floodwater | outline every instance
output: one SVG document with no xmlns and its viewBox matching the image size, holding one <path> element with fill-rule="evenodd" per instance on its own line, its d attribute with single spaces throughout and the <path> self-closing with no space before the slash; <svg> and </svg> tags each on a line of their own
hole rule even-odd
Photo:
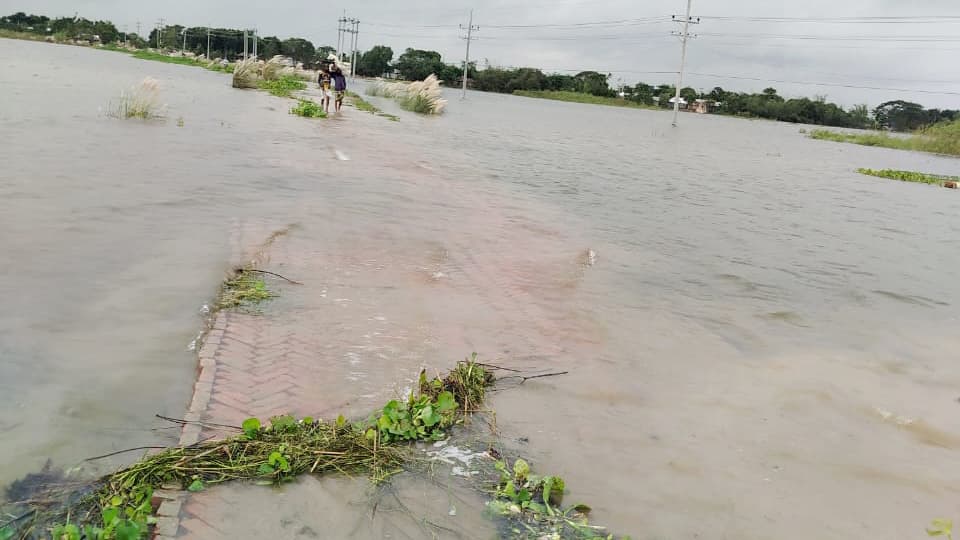
<svg viewBox="0 0 960 540">
<path fill-rule="evenodd" d="M 297 320 L 329 347 L 318 367 L 331 370 L 330 403 L 360 395 L 362 405 L 380 403 L 422 365 L 443 369 L 473 351 L 494 363 L 529 370 L 569 371 L 568 375 L 531 381 L 491 398 L 503 438 L 544 473 L 565 476 L 570 501 L 591 504 L 595 522 L 636 538 L 919 538 L 933 517 L 955 517 L 960 496 L 960 369 L 957 365 L 960 243 L 955 231 L 960 195 L 950 190 L 859 176 L 856 167 L 895 168 L 957 175 L 960 160 L 811 140 L 796 125 L 684 114 L 675 130 L 669 113 L 627 110 L 473 93 L 462 103 L 453 92 L 447 114 L 433 119 L 402 113 L 398 123 L 348 109 L 340 118 L 311 123 L 285 114 L 288 102 L 257 92 L 232 90 L 223 74 L 141 61 L 110 52 L 0 40 L 0 300 L 0 485 L 50 460 L 62 465 L 131 446 L 169 444 L 176 435 L 153 414 L 183 414 L 197 361 L 188 347 L 204 324 L 203 305 L 211 299 L 224 272 L 272 232 L 292 226 L 281 249 L 308 262 L 310 283 L 321 284 L 330 307 Z M 111 99 L 147 75 L 158 78 L 167 107 L 165 122 L 118 121 L 104 114 Z M 270 309 L 294 315 L 309 309 L 289 287 Z M 364 347 L 372 335 L 397 337 L 388 347 Z M 461 505 L 453 522 L 481 512 Z M 360 528 L 353 536 L 379 537 L 384 531 Z"/>
</svg>

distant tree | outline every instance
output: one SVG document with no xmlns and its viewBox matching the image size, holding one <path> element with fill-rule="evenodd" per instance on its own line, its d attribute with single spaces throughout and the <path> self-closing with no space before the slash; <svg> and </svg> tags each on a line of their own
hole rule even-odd
<svg viewBox="0 0 960 540">
<path fill-rule="evenodd" d="M 281 55 L 283 50 L 282 46 L 282 42 L 278 37 L 272 36 L 268 36 L 258 40 L 258 55 L 263 58 L 268 60 L 274 56 Z"/>
<path fill-rule="evenodd" d="M 609 74 L 605 75 L 594 71 L 583 71 L 573 77 L 578 81 L 579 89 L 581 92 L 598 96 L 612 96 L 616 93 L 608 87 Z"/>
<path fill-rule="evenodd" d="M 707 94 L 707 98 L 716 101 L 722 102 L 725 100 L 727 92 L 723 88 L 719 87 L 715 87 Z"/>
<path fill-rule="evenodd" d="M 308 66 L 311 64 L 315 57 L 315 46 L 309 41 L 302 38 L 291 38 L 281 42 L 281 54 L 290 57 L 296 62 L 301 62 Z"/>
<path fill-rule="evenodd" d="M 874 117 L 879 127 L 890 129 L 896 131 L 907 131 L 916 129 L 926 124 L 928 118 L 926 112 L 920 104 L 899 100 L 884 102 L 874 109 Z"/>
<path fill-rule="evenodd" d="M 569 75 L 557 74 L 551 74 L 546 76 L 545 86 L 547 90 L 558 91 L 577 91 L 578 85 L 577 80 L 573 77 Z"/>
<path fill-rule="evenodd" d="M 683 87 L 680 92 L 680 96 L 689 103 L 691 103 L 699 98 L 699 94 L 694 88 L 688 87 Z"/>
<path fill-rule="evenodd" d="M 633 101 L 649 105 L 654 103 L 653 87 L 651 85 L 643 83 L 638 83 L 633 87 L 630 98 Z"/>
<path fill-rule="evenodd" d="M 422 80 L 430 75 L 441 71 L 444 65 L 440 53 L 433 51 L 412 49 L 408 48 L 397 60 L 395 64 L 396 69 L 400 72 L 401 77 L 407 80 Z"/>
<path fill-rule="evenodd" d="M 872 127 L 874 123 L 870 116 L 869 110 L 867 104 L 857 104 L 849 112 L 850 119 L 854 126 L 862 128 Z"/>
<path fill-rule="evenodd" d="M 389 46 L 378 45 L 373 47 L 368 51 L 362 54 L 358 60 L 357 73 L 366 76 L 381 76 L 389 69 L 389 65 L 393 58 L 393 51 Z"/>
</svg>

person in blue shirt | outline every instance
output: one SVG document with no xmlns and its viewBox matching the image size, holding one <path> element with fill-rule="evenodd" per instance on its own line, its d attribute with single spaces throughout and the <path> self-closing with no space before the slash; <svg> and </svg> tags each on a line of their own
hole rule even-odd
<svg viewBox="0 0 960 540">
<path fill-rule="evenodd" d="M 335 98 L 335 111 L 339 112 L 341 109 L 347 86 L 346 79 L 338 64 L 334 63 L 330 65 L 330 73 L 333 83 Z"/>
</svg>

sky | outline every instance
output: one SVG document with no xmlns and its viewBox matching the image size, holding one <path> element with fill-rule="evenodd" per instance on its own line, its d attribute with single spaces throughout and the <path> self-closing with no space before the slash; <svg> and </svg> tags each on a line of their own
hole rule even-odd
<svg viewBox="0 0 960 540">
<path fill-rule="evenodd" d="M 244 0 L 166 0 L 161 2 L 134 0 L 0 0 L 0 14 L 23 11 L 52 16 L 73 16 L 112 20 L 118 27 L 136 31 L 138 20 L 145 35 L 162 16 L 168 24 L 258 29 L 260 36 L 305 37 L 316 45 L 337 44 L 337 19 L 343 15 L 360 20 L 358 39 L 361 51 L 379 44 L 391 46 L 397 56 L 407 47 L 437 50 L 448 63 L 462 63 L 466 43 L 459 25 L 466 26 L 471 8 L 478 30 L 471 45 L 471 58 L 481 66 L 522 66 L 567 73 L 592 70 L 611 74 L 611 84 L 676 83 L 681 53 L 680 39 L 670 34 L 683 29 L 669 17 L 684 18 L 685 0 L 642 1 L 638 0 L 446 0 L 439 2 L 386 0 L 249 2 Z M 847 106 L 864 103 L 871 107 L 890 99 L 906 99 L 931 107 L 960 109 L 960 0 L 693 0 L 692 15 L 701 19 L 689 29 L 696 37 L 688 41 L 684 85 L 708 91 L 717 85 L 727 90 L 758 91 L 771 85 L 784 97 L 821 96 Z"/>
</svg>

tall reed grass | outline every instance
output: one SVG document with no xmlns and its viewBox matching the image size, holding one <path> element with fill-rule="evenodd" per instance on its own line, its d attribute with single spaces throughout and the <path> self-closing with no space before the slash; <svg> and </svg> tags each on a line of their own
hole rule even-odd
<svg viewBox="0 0 960 540">
<path fill-rule="evenodd" d="M 281 55 L 276 55 L 262 65 L 262 78 L 266 81 L 275 81 L 287 77 L 294 77 L 295 69 L 287 65 L 288 59 Z"/>
<path fill-rule="evenodd" d="M 410 83 L 400 82 L 391 82 L 379 79 L 368 87 L 366 92 L 368 95 L 393 98 L 398 101 L 403 109 L 423 114 L 442 114 L 447 103 L 442 97 L 442 90 L 439 80 L 432 74 L 424 80 Z"/>
<path fill-rule="evenodd" d="M 259 64 L 257 60 L 253 58 L 237 62 L 234 67 L 232 87 L 236 88 L 253 89 L 259 87 L 259 82 L 260 78 L 259 71 Z"/>
<path fill-rule="evenodd" d="M 162 117 L 162 106 L 160 101 L 159 84 L 155 79 L 148 77 L 127 91 L 121 92 L 119 99 L 111 104 L 109 115 L 119 118 L 137 118 L 146 120 Z"/>
</svg>

